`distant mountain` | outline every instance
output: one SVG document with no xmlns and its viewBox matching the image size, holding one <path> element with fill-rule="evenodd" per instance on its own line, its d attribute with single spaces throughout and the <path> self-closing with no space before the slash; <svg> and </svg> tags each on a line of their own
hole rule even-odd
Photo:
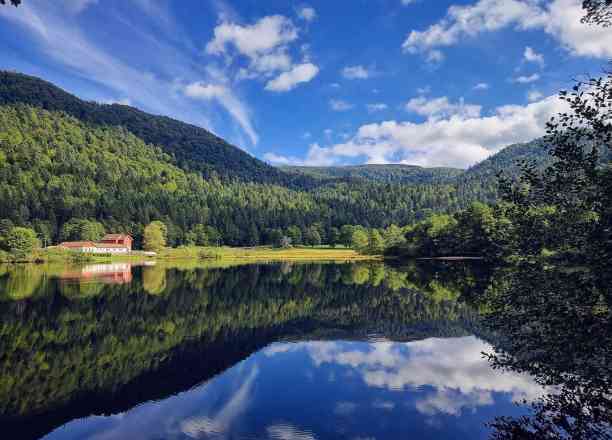
<svg viewBox="0 0 612 440">
<path fill-rule="evenodd" d="M 541 138 L 530 142 L 510 145 L 477 164 L 466 170 L 457 168 L 441 167 L 426 168 L 413 165 L 391 164 L 381 164 L 346 166 L 317 167 L 311 166 L 283 166 L 279 168 L 288 174 L 308 176 L 322 183 L 335 180 L 401 184 L 412 185 L 423 185 L 456 183 L 464 185 L 478 181 L 480 185 L 495 185 L 497 181 L 497 176 L 500 172 L 509 176 L 517 176 L 520 172 L 519 162 L 527 160 L 533 161 L 539 166 L 543 167 L 550 162 L 551 158 Z"/>
<path fill-rule="evenodd" d="M 542 138 L 525 143 L 521 143 L 508 146 L 481 162 L 471 167 L 460 176 L 460 180 L 470 180 L 477 179 L 481 180 L 490 179 L 495 179 L 498 173 L 502 173 L 509 176 L 517 176 L 520 172 L 519 163 L 526 160 L 535 162 L 541 168 L 552 160 Z"/>
<path fill-rule="evenodd" d="M 14 72 L 0 71 L 0 105 L 6 105 L 22 103 L 52 111 L 63 111 L 84 122 L 97 125 L 122 126 L 146 143 L 161 146 L 164 151 L 174 157 L 178 166 L 185 170 L 201 172 L 205 177 L 215 173 L 222 177 L 229 177 L 252 182 L 286 184 L 291 182 L 292 178 L 276 168 L 251 156 L 240 149 L 202 128 L 164 116 L 153 115 L 129 106 L 116 104 L 108 105 L 85 101 L 42 79 Z"/>
<path fill-rule="evenodd" d="M 425 168 L 413 165 L 391 164 L 374 164 L 368 165 L 325 167 L 291 166 L 284 166 L 280 168 L 286 172 L 292 174 L 299 174 L 311 177 L 315 179 L 322 180 L 342 179 L 343 180 L 360 179 L 382 183 L 425 184 L 447 182 L 457 177 L 462 174 L 464 170 L 453 168 Z"/>
</svg>

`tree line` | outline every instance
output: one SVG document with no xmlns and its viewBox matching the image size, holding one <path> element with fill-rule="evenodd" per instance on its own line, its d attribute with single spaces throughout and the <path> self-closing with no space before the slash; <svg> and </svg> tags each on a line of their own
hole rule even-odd
<svg viewBox="0 0 612 440">
<path fill-rule="evenodd" d="M 301 245 L 351 245 L 346 236 L 340 241 L 340 230 L 347 225 L 361 225 L 372 242 L 379 240 L 373 228 L 381 234 L 393 225 L 406 225 L 427 217 L 434 212 L 457 212 L 474 200 L 494 198 L 495 188 L 491 183 L 462 185 L 449 183 L 412 185 L 361 181 L 332 181 L 310 189 L 293 189 L 283 186 L 209 177 L 179 168 L 175 159 L 156 146 L 147 144 L 126 129 L 89 125 L 67 114 L 19 104 L 12 106 L 0 106 L 0 200 L 0 249 L 16 251 L 4 238 L 12 228 L 27 228 L 34 231 L 37 239 L 43 246 L 69 240 L 96 240 L 106 232 L 132 234 L 137 247 L 143 246 L 145 226 L 157 220 L 165 225 L 166 244 L 170 246 L 191 245 L 253 246 L 263 244 L 284 244 Z"/>
</svg>

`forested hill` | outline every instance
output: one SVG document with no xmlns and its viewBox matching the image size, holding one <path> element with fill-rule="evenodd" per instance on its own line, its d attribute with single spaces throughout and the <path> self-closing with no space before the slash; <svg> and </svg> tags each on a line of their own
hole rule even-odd
<svg viewBox="0 0 612 440">
<path fill-rule="evenodd" d="M 534 162 L 539 166 L 543 166 L 551 160 L 541 138 L 530 142 L 511 145 L 502 149 L 488 158 L 466 170 L 457 168 L 441 167 L 426 168 L 414 165 L 392 164 L 375 164 L 348 166 L 331 166 L 327 167 L 305 166 L 283 166 L 279 168 L 289 174 L 308 176 L 322 183 L 334 180 L 357 181 L 414 185 L 419 184 L 445 184 L 452 183 L 467 184 L 471 181 L 486 185 L 496 182 L 499 172 L 515 178 L 520 172 L 519 163 L 525 160 Z"/>
<path fill-rule="evenodd" d="M 483 161 L 473 166 L 460 175 L 459 179 L 464 181 L 469 180 L 480 180 L 495 179 L 498 173 L 502 173 L 510 177 L 514 177 L 518 175 L 520 170 L 518 164 L 522 161 L 533 161 L 538 167 L 542 167 L 552 159 L 548 151 L 541 138 L 530 142 L 510 145 Z"/>
<path fill-rule="evenodd" d="M 497 195 L 497 170 L 516 174 L 515 159 L 531 157 L 547 161 L 545 150 L 536 143 L 512 146 L 466 171 L 448 168 L 429 169 L 400 165 L 374 165 L 326 168 L 292 168 L 285 172 L 256 159 L 200 128 L 164 117 L 149 115 L 132 107 L 85 102 L 42 80 L 14 73 L 0 72 L 0 250 L 8 232 L 15 226 L 29 227 L 46 243 L 56 243 L 61 240 L 96 239 L 101 231 L 131 233 L 139 246 L 144 226 L 155 219 L 166 224 L 168 245 L 219 243 L 230 245 L 255 245 L 275 242 L 278 237 L 288 236 L 294 244 L 339 243 L 339 231 L 345 225 L 358 225 L 367 228 L 388 228 L 413 224 L 435 213 L 453 213 L 466 208 L 476 201 L 495 202 Z"/>
<path fill-rule="evenodd" d="M 368 165 L 319 167 L 301 166 L 285 166 L 280 168 L 287 173 L 305 175 L 322 181 L 336 179 L 342 179 L 346 180 L 359 179 L 384 183 L 425 184 L 447 182 L 462 174 L 464 170 L 453 168 L 446 168 L 442 167 L 434 168 L 425 168 L 413 165 L 391 164 L 387 165 L 375 164 Z"/>
<path fill-rule="evenodd" d="M 14 72 L 0 71 L 0 105 L 25 104 L 51 111 L 63 111 L 85 123 L 101 126 L 121 126 L 146 143 L 158 146 L 171 157 L 178 167 L 188 172 L 193 171 L 202 174 L 205 178 L 215 174 L 221 177 L 256 183 L 276 184 L 293 188 L 309 189 L 336 181 L 357 181 L 396 184 L 413 184 L 422 185 L 450 183 L 454 180 L 492 180 L 500 170 L 515 173 L 517 159 L 532 158 L 542 162 L 548 157 L 538 141 L 510 146 L 488 159 L 466 171 L 454 168 L 425 168 L 412 165 L 368 165 L 333 167 L 288 167 L 276 168 L 252 156 L 202 128 L 163 116 L 149 114 L 133 107 L 117 104 L 107 105 L 83 100 L 42 79 Z"/>
<path fill-rule="evenodd" d="M 245 181 L 264 183 L 289 184 L 296 180 L 290 176 L 264 162 L 257 159 L 202 128 L 163 116 L 152 115 L 129 106 L 116 104 L 108 105 L 85 101 L 42 79 L 14 72 L 0 71 L 0 105 L 22 103 L 52 111 L 63 111 L 84 122 L 97 125 L 122 126 L 146 143 L 159 146 L 176 160 L 176 164 L 185 170 L 201 172 L 206 178 L 214 172 L 222 177 L 236 178 Z"/>
<path fill-rule="evenodd" d="M 213 227 L 220 234 L 221 242 L 230 245 L 254 245 L 270 242 L 272 236 L 291 232 L 294 242 L 319 243 L 334 235 L 332 229 L 347 225 L 361 225 L 369 227 L 386 227 L 392 224 L 410 224 L 434 212 L 454 212 L 467 206 L 473 201 L 490 199 L 491 188 L 474 184 L 460 190 L 451 184 L 407 185 L 360 181 L 344 182 L 331 181 L 307 190 L 297 190 L 278 185 L 204 178 L 198 173 L 186 171 L 176 166 L 171 157 L 160 148 L 146 143 L 122 127 L 100 126 L 85 123 L 63 112 L 51 112 L 38 108 L 20 104 L 0 106 L 0 236 L 13 225 L 31 227 L 46 242 L 53 243 L 68 239 L 85 239 L 90 233 L 74 235 L 72 226 L 86 221 L 100 223 L 106 231 L 128 232 L 140 241 L 144 225 L 154 220 L 162 220 L 168 228 L 168 244 L 200 243 L 201 231 L 208 227 L 206 235 L 211 236 Z"/>
</svg>

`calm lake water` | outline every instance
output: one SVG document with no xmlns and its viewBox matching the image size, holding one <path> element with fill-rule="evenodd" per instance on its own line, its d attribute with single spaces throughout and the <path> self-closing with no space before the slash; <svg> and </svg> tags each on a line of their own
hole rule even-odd
<svg viewBox="0 0 612 440">
<path fill-rule="evenodd" d="M 381 264 L 270 264 L 223 268 L 189 266 L 118 264 L 90 264 L 81 267 L 29 266 L 0 267 L 0 428 L 3 438 L 28 439 L 301 439 L 485 439 L 504 426 L 490 427 L 496 417 L 531 417 L 539 408 L 514 402 L 535 402 L 550 392 L 541 385 L 554 385 L 557 395 L 560 381 L 543 380 L 541 371 L 502 363 L 508 359 L 488 358 L 500 346 L 512 352 L 516 335 L 481 318 L 491 306 L 482 299 L 496 283 L 488 269 L 463 264 L 392 267 Z"/>
</svg>

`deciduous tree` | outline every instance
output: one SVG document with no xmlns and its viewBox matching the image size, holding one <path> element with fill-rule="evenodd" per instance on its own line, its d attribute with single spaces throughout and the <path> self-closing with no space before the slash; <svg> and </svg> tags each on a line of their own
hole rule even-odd
<svg viewBox="0 0 612 440">
<path fill-rule="evenodd" d="M 6 239 L 6 245 L 12 256 L 18 259 L 24 259 L 31 255 L 34 249 L 39 246 L 39 242 L 35 232 L 31 229 L 22 227 L 15 227 L 10 230 Z"/>
<path fill-rule="evenodd" d="M 166 246 L 166 236 L 167 230 L 165 224 L 160 221 L 154 221 L 145 227 L 144 232 L 144 237 L 143 241 L 144 249 L 148 251 L 159 251 Z"/>
</svg>

